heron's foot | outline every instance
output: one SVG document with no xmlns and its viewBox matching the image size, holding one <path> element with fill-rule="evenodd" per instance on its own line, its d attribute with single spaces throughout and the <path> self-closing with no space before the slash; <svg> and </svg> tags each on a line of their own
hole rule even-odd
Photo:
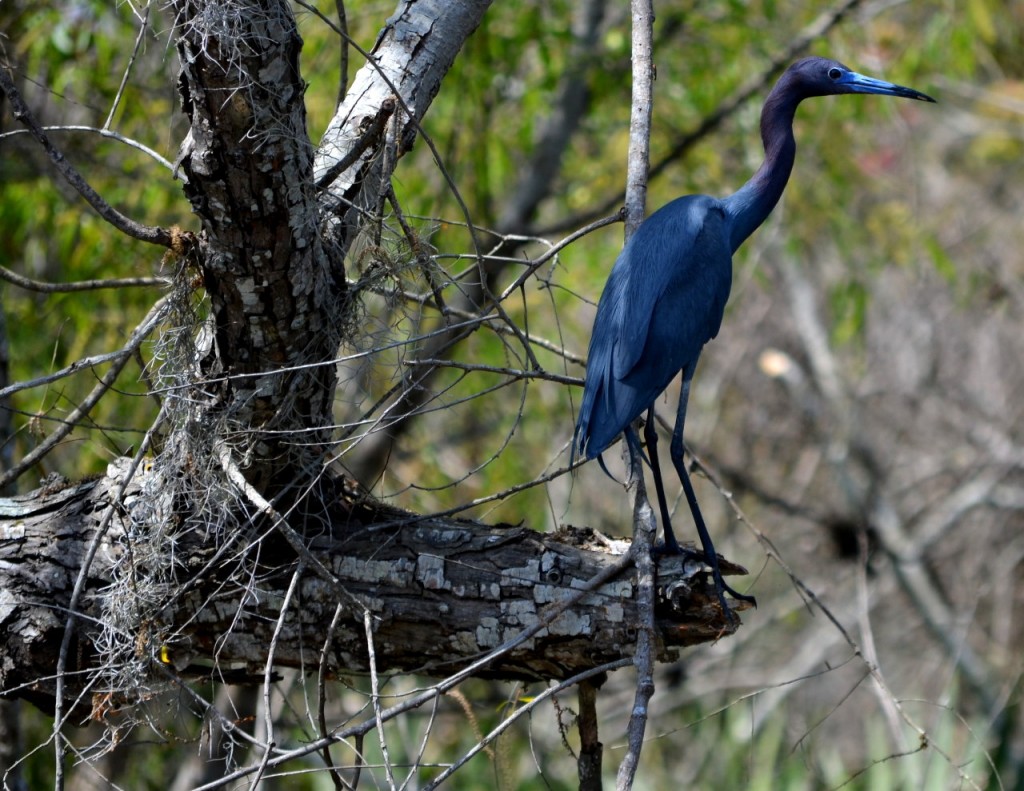
<svg viewBox="0 0 1024 791">
<path fill-rule="evenodd" d="M 728 593 L 733 599 L 751 604 L 755 609 L 757 606 L 756 598 L 752 595 L 742 594 L 738 592 L 726 583 L 723 577 L 719 574 L 714 580 L 717 593 L 721 602 L 723 598 L 723 593 Z"/>
<path fill-rule="evenodd" d="M 747 603 L 756 608 L 757 602 L 754 596 L 740 593 L 730 586 L 725 580 L 720 570 L 717 558 L 709 559 L 705 552 L 694 548 L 687 548 L 680 545 L 670 530 L 665 537 L 665 541 L 652 547 L 652 553 L 653 557 L 670 556 L 682 556 L 686 559 L 698 560 L 709 567 L 712 573 L 712 579 L 720 605 L 729 618 L 733 617 L 732 609 L 728 604 L 725 598 L 725 593 L 729 594 L 734 600 Z"/>
<path fill-rule="evenodd" d="M 737 617 L 726 593 L 733 602 L 741 602 L 757 608 L 757 602 L 754 596 L 738 592 L 726 582 L 718 569 L 713 567 L 707 562 L 705 554 L 701 551 L 686 549 L 677 546 L 677 551 L 672 552 L 664 543 L 652 548 L 652 553 L 655 557 L 663 555 L 681 555 L 688 560 L 695 560 L 706 566 L 711 567 L 712 584 L 722 613 L 729 622 L 737 622 Z"/>
</svg>

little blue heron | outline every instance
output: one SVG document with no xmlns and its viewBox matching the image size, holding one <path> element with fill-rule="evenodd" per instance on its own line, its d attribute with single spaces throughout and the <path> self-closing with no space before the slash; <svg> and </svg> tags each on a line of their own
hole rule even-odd
<svg viewBox="0 0 1024 791">
<path fill-rule="evenodd" d="M 739 191 L 723 199 L 694 194 L 673 200 L 646 219 L 628 241 L 615 262 L 599 302 L 589 348 L 584 391 L 573 439 L 573 460 L 598 458 L 623 431 L 632 454 L 642 452 L 632 423 L 646 410 L 644 432 L 668 553 L 682 552 L 673 532 L 657 455 L 654 402 L 677 374 L 683 375 L 670 453 L 690 509 L 723 611 L 730 613 L 722 591 L 752 603 L 754 598 L 737 593 L 723 581 L 716 554 L 684 463 L 683 427 L 691 381 L 702 348 L 718 333 L 731 286 L 733 254 L 774 209 L 790 177 L 796 149 L 792 126 L 797 105 L 805 98 L 838 94 L 877 94 L 933 102 L 932 98 L 915 90 L 857 74 L 835 60 L 809 56 L 789 66 L 767 97 L 761 114 L 761 133 L 765 154 L 764 163 Z"/>
</svg>

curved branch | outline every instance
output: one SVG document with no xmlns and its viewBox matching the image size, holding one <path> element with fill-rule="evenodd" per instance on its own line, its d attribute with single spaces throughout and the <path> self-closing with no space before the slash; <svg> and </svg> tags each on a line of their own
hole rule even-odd
<svg viewBox="0 0 1024 791">
<path fill-rule="evenodd" d="M 167 286 L 171 281 L 165 278 L 153 277 L 124 278 L 100 280 L 96 279 L 66 283 L 53 283 L 31 279 L 0 265 L 0 278 L 14 285 L 27 290 L 43 293 L 59 293 L 130 287 Z"/>
<path fill-rule="evenodd" d="M 156 151 L 141 142 L 110 129 L 83 125 L 51 125 L 39 127 L 45 132 L 84 132 L 93 134 L 122 143 L 147 155 L 169 171 L 173 171 L 174 167 L 172 163 Z M 11 136 L 15 136 L 32 133 L 27 129 L 16 129 L 0 134 L 0 139 Z"/>
<path fill-rule="evenodd" d="M 14 116 L 43 147 L 52 162 L 68 182 L 94 209 L 103 219 L 125 234 L 139 240 L 171 248 L 175 239 L 171 231 L 157 226 L 148 226 L 134 221 L 107 203 L 86 181 L 62 153 L 52 143 L 23 100 L 10 75 L 9 68 L 0 68 L 0 87 L 10 103 Z"/>
</svg>

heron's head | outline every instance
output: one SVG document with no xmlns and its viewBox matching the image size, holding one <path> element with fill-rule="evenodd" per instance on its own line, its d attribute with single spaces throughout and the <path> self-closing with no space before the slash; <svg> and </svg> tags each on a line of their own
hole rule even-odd
<svg viewBox="0 0 1024 791">
<path fill-rule="evenodd" d="M 893 96 L 929 102 L 935 102 L 932 98 L 916 90 L 866 76 L 853 71 L 838 61 L 820 57 L 807 57 L 789 67 L 783 78 L 789 80 L 795 90 L 799 91 L 801 98 L 841 94 L 873 94 Z"/>
</svg>

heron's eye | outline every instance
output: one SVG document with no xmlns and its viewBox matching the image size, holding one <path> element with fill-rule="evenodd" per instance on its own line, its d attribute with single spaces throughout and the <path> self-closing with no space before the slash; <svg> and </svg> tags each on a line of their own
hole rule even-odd
<svg viewBox="0 0 1024 791">
<path fill-rule="evenodd" d="M 828 74 L 829 78 L 834 81 L 838 80 L 841 77 L 842 73 L 840 69 L 833 67 L 829 69 Z"/>
</svg>

